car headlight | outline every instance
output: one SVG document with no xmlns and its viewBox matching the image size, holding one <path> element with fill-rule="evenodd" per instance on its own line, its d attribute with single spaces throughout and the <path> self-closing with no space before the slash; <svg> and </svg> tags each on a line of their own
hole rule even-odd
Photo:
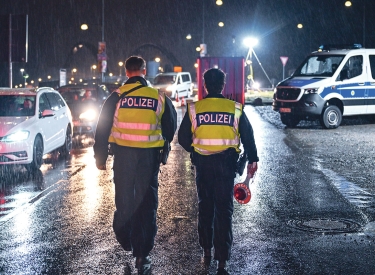
<svg viewBox="0 0 375 275">
<path fill-rule="evenodd" d="M 304 89 L 304 94 L 314 94 L 318 92 L 318 88 L 306 88 L 308 89 Z"/>
<path fill-rule="evenodd" d="M 96 119 L 97 114 L 95 110 L 91 109 L 88 110 L 80 114 L 79 119 L 83 120 L 92 121 Z"/>
<path fill-rule="evenodd" d="M 173 87 L 174 86 L 169 85 L 171 86 L 169 86 L 165 89 L 168 91 L 172 91 Z"/>
<path fill-rule="evenodd" d="M 26 140 L 29 136 L 29 131 L 23 130 L 16 132 L 3 137 L 1 140 L 5 142 L 14 142 Z"/>
</svg>

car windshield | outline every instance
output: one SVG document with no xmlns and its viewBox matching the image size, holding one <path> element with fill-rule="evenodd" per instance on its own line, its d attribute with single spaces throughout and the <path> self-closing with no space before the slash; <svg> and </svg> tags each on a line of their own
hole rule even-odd
<svg viewBox="0 0 375 275">
<path fill-rule="evenodd" d="M 72 88 L 66 88 L 62 89 L 59 89 L 59 91 L 62 96 L 67 103 L 68 105 L 72 105 L 81 103 L 86 102 L 95 102 L 98 98 L 98 94 L 96 89 L 73 88 Z"/>
<path fill-rule="evenodd" d="M 344 55 L 314 55 L 308 57 L 298 68 L 292 76 L 316 76 L 329 77 L 333 75 L 344 58 Z"/>
<path fill-rule="evenodd" d="M 173 84 L 175 81 L 176 76 L 174 75 L 159 75 L 154 78 L 154 85 L 161 84 Z"/>
<path fill-rule="evenodd" d="M 35 113 L 35 96 L 25 95 L 1 95 L 0 98 L 0 117 L 8 117 L 29 116 L 33 116 Z"/>
</svg>

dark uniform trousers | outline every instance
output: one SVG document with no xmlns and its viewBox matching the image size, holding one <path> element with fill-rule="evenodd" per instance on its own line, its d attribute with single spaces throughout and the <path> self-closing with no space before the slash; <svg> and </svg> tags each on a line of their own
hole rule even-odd
<svg viewBox="0 0 375 275">
<path fill-rule="evenodd" d="M 114 214 L 113 227 L 117 240 L 126 251 L 133 250 L 133 256 L 138 257 L 143 257 L 148 256 L 154 245 L 154 240 L 157 230 L 156 217 L 158 205 L 158 175 L 160 166 L 159 159 L 159 150 L 155 148 L 134 148 L 114 145 L 114 161 L 113 165 L 115 189 L 115 201 L 116 209 Z"/>
<path fill-rule="evenodd" d="M 198 206 L 199 210 L 198 219 L 198 225 L 199 243 L 202 248 L 207 249 L 214 247 L 214 259 L 221 261 L 230 260 L 231 248 L 233 240 L 232 227 L 233 203 L 233 196 L 234 180 L 238 155 L 234 150 L 230 149 L 222 153 L 210 155 L 201 155 L 195 152 L 191 155 L 196 169 L 196 181 L 198 197 Z"/>
</svg>

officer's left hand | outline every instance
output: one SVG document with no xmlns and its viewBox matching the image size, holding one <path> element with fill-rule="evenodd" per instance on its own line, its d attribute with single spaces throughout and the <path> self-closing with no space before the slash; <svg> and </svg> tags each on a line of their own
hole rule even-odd
<svg viewBox="0 0 375 275">
<path fill-rule="evenodd" d="M 254 163 L 248 163 L 247 168 L 247 173 L 249 176 L 250 174 L 252 178 L 253 177 L 257 170 L 258 169 L 257 162 L 252 162 Z"/>
</svg>

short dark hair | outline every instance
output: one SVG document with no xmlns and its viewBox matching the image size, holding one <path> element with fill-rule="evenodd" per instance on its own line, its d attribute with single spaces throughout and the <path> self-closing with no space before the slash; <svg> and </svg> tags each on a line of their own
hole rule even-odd
<svg viewBox="0 0 375 275">
<path fill-rule="evenodd" d="M 142 58 L 138 56 L 130 56 L 125 62 L 125 68 L 127 71 L 134 72 L 140 71 L 145 69 L 146 67 L 146 61 Z"/>
<path fill-rule="evenodd" d="M 220 94 L 224 88 L 226 75 L 221 69 L 213 68 L 206 70 L 203 76 L 207 91 L 212 94 Z"/>
</svg>

